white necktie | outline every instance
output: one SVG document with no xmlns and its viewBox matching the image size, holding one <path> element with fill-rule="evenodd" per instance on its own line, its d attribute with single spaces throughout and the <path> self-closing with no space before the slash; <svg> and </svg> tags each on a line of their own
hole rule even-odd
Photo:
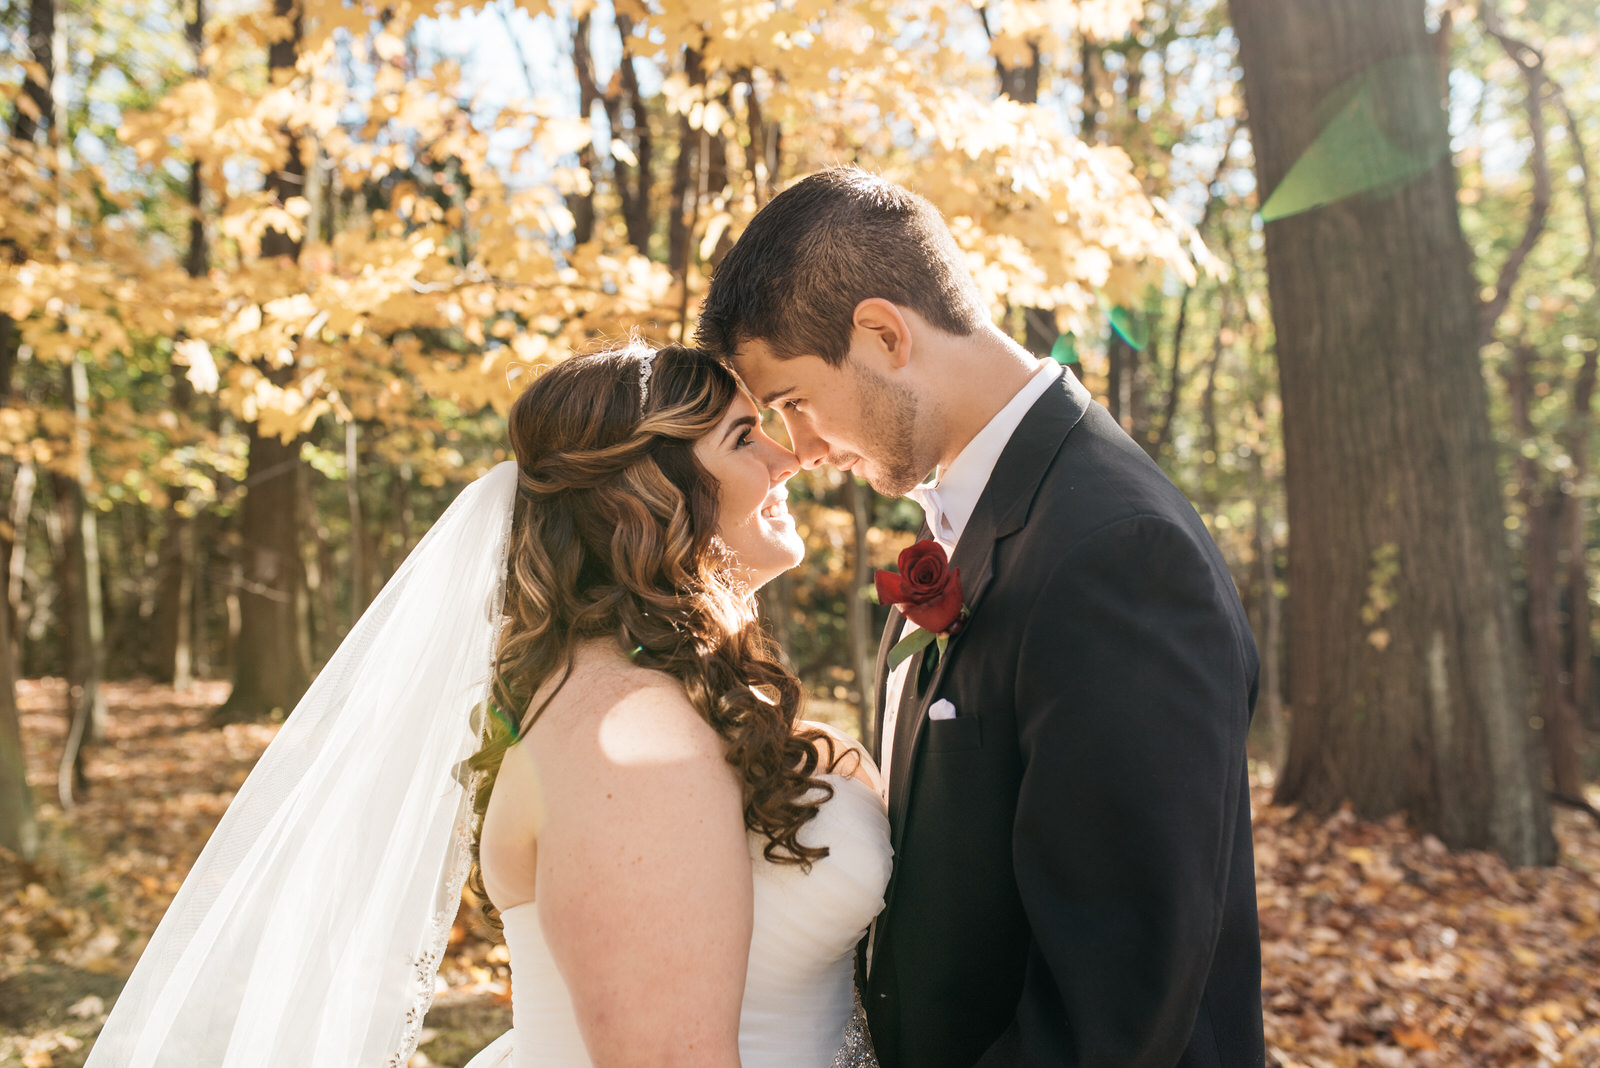
<svg viewBox="0 0 1600 1068">
<path fill-rule="evenodd" d="M 918 503 L 924 512 L 926 522 L 935 539 L 945 550 L 947 555 L 953 551 L 954 543 L 954 531 L 943 509 L 938 490 L 937 483 L 922 483 L 907 491 L 906 496 Z"/>
</svg>

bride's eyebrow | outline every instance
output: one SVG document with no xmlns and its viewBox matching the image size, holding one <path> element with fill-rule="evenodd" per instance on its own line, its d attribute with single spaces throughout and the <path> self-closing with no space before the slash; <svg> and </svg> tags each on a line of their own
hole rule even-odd
<svg viewBox="0 0 1600 1068">
<path fill-rule="evenodd" d="M 744 415 L 735 420 L 725 431 L 722 441 L 726 443 L 730 435 L 741 428 L 751 428 L 758 425 L 758 418 L 753 415 Z"/>
</svg>

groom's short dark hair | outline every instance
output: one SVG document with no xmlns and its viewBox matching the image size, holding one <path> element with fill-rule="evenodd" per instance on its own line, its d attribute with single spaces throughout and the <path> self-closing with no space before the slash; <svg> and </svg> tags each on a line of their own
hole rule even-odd
<svg viewBox="0 0 1600 1068">
<path fill-rule="evenodd" d="M 755 217 L 717 267 L 700 313 L 696 339 L 698 346 L 729 357 L 744 340 L 762 340 L 779 359 L 813 354 L 836 366 L 847 356 L 855 307 L 863 300 L 879 297 L 913 310 L 937 328 L 962 337 L 972 333 L 988 320 L 988 313 L 963 256 L 938 210 L 922 196 L 854 167 L 834 167 L 811 175 L 775 196 Z"/>
</svg>

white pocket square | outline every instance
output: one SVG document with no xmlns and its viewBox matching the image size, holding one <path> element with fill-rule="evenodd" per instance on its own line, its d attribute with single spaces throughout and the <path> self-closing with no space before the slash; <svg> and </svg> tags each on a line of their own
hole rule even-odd
<svg viewBox="0 0 1600 1068">
<path fill-rule="evenodd" d="M 957 708 L 948 699 L 939 699 L 930 706 L 928 716 L 929 720 L 947 720 L 957 718 Z"/>
</svg>

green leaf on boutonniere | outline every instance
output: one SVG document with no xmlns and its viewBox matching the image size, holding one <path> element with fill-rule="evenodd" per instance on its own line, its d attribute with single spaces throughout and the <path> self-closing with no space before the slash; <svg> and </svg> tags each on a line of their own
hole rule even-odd
<svg viewBox="0 0 1600 1068">
<path fill-rule="evenodd" d="M 892 671 L 908 658 L 938 639 L 942 642 L 946 640 L 941 635 L 919 628 L 898 641 L 888 655 L 888 668 Z"/>
</svg>

